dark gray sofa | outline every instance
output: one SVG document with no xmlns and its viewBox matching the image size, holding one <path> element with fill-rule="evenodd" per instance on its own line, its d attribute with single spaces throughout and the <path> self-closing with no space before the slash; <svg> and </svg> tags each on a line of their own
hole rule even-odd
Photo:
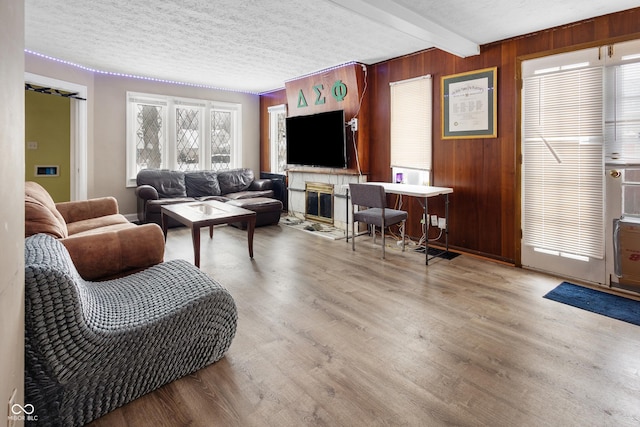
<svg viewBox="0 0 640 427">
<path fill-rule="evenodd" d="M 256 212 L 256 226 L 278 224 L 283 207 L 281 202 L 274 198 L 273 183 L 271 179 L 256 179 L 252 170 L 247 168 L 240 168 L 217 172 L 208 170 L 187 172 L 162 169 L 146 169 L 139 172 L 137 176 L 137 187 L 135 191 L 137 198 L 137 211 L 139 223 L 148 223 L 152 222 L 161 225 L 161 207 L 165 205 L 197 201 L 215 200 L 223 202 L 233 201 L 233 204 Z M 170 227 L 180 225 L 172 219 L 168 222 Z"/>
</svg>

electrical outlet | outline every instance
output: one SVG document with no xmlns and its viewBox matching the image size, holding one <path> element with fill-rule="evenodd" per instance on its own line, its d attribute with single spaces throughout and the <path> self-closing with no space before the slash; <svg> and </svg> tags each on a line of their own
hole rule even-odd
<svg viewBox="0 0 640 427">
<path fill-rule="evenodd" d="M 352 118 L 349 123 L 350 123 L 352 132 L 356 132 L 358 129 L 358 119 L 356 118 Z"/>
<path fill-rule="evenodd" d="M 441 229 L 446 229 L 446 219 L 444 218 L 439 218 L 438 223 L 438 227 Z"/>
<path fill-rule="evenodd" d="M 438 219 L 437 215 L 431 215 L 431 225 L 435 227 L 439 226 L 438 225 Z"/>
</svg>

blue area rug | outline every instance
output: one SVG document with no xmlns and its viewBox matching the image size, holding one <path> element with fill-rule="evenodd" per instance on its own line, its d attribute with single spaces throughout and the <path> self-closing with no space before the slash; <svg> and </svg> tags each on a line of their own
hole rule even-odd
<svg viewBox="0 0 640 427">
<path fill-rule="evenodd" d="M 640 301 L 634 300 L 565 282 L 564 282 L 544 296 L 544 298 L 563 303 L 579 308 L 640 326 Z"/>
</svg>

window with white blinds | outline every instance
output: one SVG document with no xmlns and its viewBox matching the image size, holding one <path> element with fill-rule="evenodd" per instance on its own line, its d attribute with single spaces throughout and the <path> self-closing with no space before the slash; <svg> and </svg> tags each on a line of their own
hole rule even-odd
<svg viewBox="0 0 640 427">
<path fill-rule="evenodd" d="M 603 184 L 604 169 L 603 160 L 603 67 L 564 71 L 524 78 L 523 102 L 523 243 L 559 255 L 588 257 L 602 259 L 604 255 Z"/>
<path fill-rule="evenodd" d="M 607 164 L 640 165 L 640 62 L 607 67 L 606 72 L 606 108 L 605 125 L 606 147 L 606 160 Z"/>
<path fill-rule="evenodd" d="M 431 170 L 432 122 L 432 77 L 428 75 L 417 78 L 390 83 L 391 103 L 391 137 L 390 141 L 391 151 L 391 166 L 395 167 L 426 170 Z"/>
</svg>

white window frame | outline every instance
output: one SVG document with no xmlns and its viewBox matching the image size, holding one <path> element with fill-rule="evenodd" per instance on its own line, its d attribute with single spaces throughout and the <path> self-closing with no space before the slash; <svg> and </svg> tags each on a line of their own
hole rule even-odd
<svg viewBox="0 0 640 427">
<path fill-rule="evenodd" d="M 272 173 L 281 174 L 285 173 L 285 170 L 280 170 L 278 166 L 279 164 L 279 151 L 278 118 L 280 114 L 287 114 L 286 104 L 281 104 L 279 105 L 268 107 L 269 121 L 270 157 L 270 170 Z M 282 163 L 286 165 L 286 149 L 285 152 L 285 161 Z"/>
<path fill-rule="evenodd" d="M 206 123 L 207 111 L 207 103 L 199 100 L 194 100 L 183 98 L 168 99 L 169 109 L 168 113 L 169 117 L 167 123 L 168 129 L 167 138 L 165 141 L 167 158 L 167 164 L 172 165 L 171 169 L 178 169 L 177 146 L 177 125 L 176 121 L 178 108 L 187 109 L 193 109 L 198 111 L 201 119 L 199 123 L 198 133 L 200 138 L 198 149 L 199 160 L 197 169 L 206 169 L 206 154 L 208 145 L 206 129 L 208 128 Z M 173 137 L 173 144 L 170 142 Z"/>
<path fill-rule="evenodd" d="M 135 187 L 138 170 L 136 147 L 136 104 L 159 105 L 163 106 L 163 135 L 161 168 L 174 170 L 178 169 L 178 163 L 176 147 L 177 143 L 176 120 L 176 109 L 187 107 L 199 109 L 202 116 L 199 131 L 201 138 L 199 146 L 199 169 L 211 169 L 211 111 L 231 112 L 231 151 L 229 168 L 236 168 L 242 165 L 242 104 L 161 95 L 133 92 L 127 92 L 126 97 L 126 187 Z"/>
<path fill-rule="evenodd" d="M 206 158 L 207 164 L 205 168 L 211 168 L 211 132 L 210 130 L 211 124 L 210 120 L 211 116 L 211 111 L 219 111 L 231 113 L 231 143 L 230 168 L 234 168 L 241 167 L 242 163 L 242 105 L 237 103 L 232 103 L 216 101 L 210 101 L 206 114 L 206 145 L 208 152 Z"/>
<path fill-rule="evenodd" d="M 402 174 L 402 182 L 429 185 L 432 166 L 432 129 L 433 105 L 432 100 L 433 86 L 431 74 L 419 77 L 390 83 L 390 101 L 391 123 L 390 140 L 391 156 L 392 180 L 400 182 L 397 177 Z"/>
</svg>

